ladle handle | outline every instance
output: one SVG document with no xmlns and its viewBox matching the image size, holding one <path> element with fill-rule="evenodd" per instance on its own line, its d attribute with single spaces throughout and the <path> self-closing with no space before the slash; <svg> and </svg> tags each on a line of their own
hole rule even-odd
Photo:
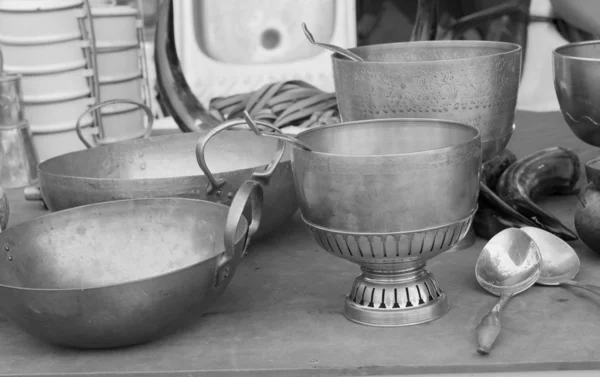
<svg viewBox="0 0 600 377">
<path fill-rule="evenodd" d="M 224 242 L 225 252 L 218 264 L 217 269 L 215 285 L 218 286 L 231 277 L 238 262 L 245 253 L 252 237 L 258 230 L 262 216 L 263 190 L 261 182 L 255 178 L 254 173 L 253 176 L 242 184 L 234 197 L 226 219 L 224 235 Z M 250 217 L 249 222 L 243 230 L 243 235 L 241 240 L 236 243 L 236 239 L 239 233 L 241 223 L 248 205 L 250 205 L 249 211 Z"/>
<path fill-rule="evenodd" d="M 76 122 L 76 132 L 79 138 L 87 148 L 93 148 L 94 146 L 83 136 L 81 123 L 86 115 L 95 111 L 98 111 L 101 107 L 117 104 L 130 104 L 138 107 L 145 111 L 148 120 L 148 124 L 144 131 L 143 136 L 146 138 L 150 136 L 154 122 L 154 115 L 149 107 L 144 104 L 128 99 L 115 99 L 102 102 L 89 108 L 80 115 Z M 111 142 L 116 142 L 130 139 L 129 137 L 127 138 L 112 138 L 115 140 L 108 140 Z M 104 139 L 104 130 L 100 130 L 101 136 Z"/>
<path fill-rule="evenodd" d="M 489 313 L 484 316 L 476 328 L 478 344 L 477 352 L 483 355 L 488 355 L 496 339 L 500 332 L 501 328 L 500 312 L 505 305 L 511 298 L 512 294 L 508 295 L 501 295 L 499 300 L 495 306 L 491 309 Z"/>
<path fill-rule="evenodd" d="M 238 126 L 243 125 L 248 126 L 247 121 L 240 119 L 236 119 L 225 122 L 209 131 L 205 136 L 199 139 L 196 148 L 196 155 L 198 164 L 209 182 L 207 189 L 206 187 L 207 194 L 211 194 L 214 191 L 219 189 L 228 182 L 224 179 L 217 179 L 211 172 L 206 162 L 205 155 L 206 146 L 210 139 L 222 131 Z M 279 140 L 275 159 L 262 171 L 254 172 L 252 177 L 259 178 L 263 180 L 268 180 L 283 157 L 285 150 L 285 143 Z M 278 132 L 282 132 L 278 128 L 266 122 L 256 121 L 255 123 L 263 127 L 266 127 Z"/>
<path fill-rule="evenodd" d="M 600 287 L 595 285 L 589 284 L 583 284 L 576 281 L 571 280 L 563 283 L 562 284 L 570 286 L 572 286 L 586 290 L 600 297 Z"/>
<path fill-rule="evenodd" d="M 293 136 L 284 134 L 278 129 L 279 133 L 265 133 L 257 127 L 257 122 L 253 120 L 246 109 L 243 114 L 247 124 L 254 133 L 259 136 L 271 137 L 280 140 L 291 143 L 295 147 L 311 152 L 311 148 L 306 144 L 302 142 Z"/>
</svg>

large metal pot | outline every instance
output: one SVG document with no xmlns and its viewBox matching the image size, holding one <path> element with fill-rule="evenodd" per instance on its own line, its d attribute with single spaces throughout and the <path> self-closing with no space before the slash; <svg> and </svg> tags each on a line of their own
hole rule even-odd
<svg viewBox="0 0 600 377">
<path fill-rule="evenodd" d="M 332 55 L 336 93 L 340 114 L 343 121 L 394 118 L 438 118 L 457 121 L 475 126 L 480 130 L 484 161 L 494 157 L 506 147 L 514 129 L 514 120 L 521 67 L 521 46 L 512 43 L 479 41 L 425 41 L 396 43 L 357 47 L 350 50 L 361 57 L 366 62 L 355 62 L 336 55 Z"/>
<path fill-rule="evenodd" d="M 352 232 L 390 232 L 413 231 L 451 222 L 467 217 L 477 206 L 481 157 L 480 137 L 477 128 L 450 121 L 419 119 L 386 119 L 382 120 L 347 122 L 336 125 L 310 129 L 297 135 L 297 139 L 312 147 L 312 152 L 294 146 L 292 157 L 293 175 L 303 217 L 310 223 L 330 229 Z"/>
</svg>

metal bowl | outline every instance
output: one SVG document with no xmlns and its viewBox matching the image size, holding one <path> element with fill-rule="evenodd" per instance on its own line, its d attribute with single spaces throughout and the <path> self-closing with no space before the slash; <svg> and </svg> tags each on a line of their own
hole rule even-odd
<svg viewBox="0 0 600 377">
<path fill-rule="evenodd" d="M 600 157 L 596 157 L 587 161 L 585 164 L 585 168 L 586 176 L 588 183 L 595 187 L 600 188 Z"/>
<path fill-rule="evenodd" d="M 332 254 L 361 265 L 362 274 L 355 281 L 346 299 L 345 316 L 358 323 L 379 326 L 397 326 L 427 322 L 444 314 L 448 308 L 447 298 L 431 273 L 424 269 L 426 261 L 453 247 L 465 237 L 477 207 L 482 152 L 480 134 L 476 127 L 452 121 L 404 118 L 349 122 L 306 130 L 297 135 L 298 139 L 310 147 L 311 151 L 294 146 L 292 153 L 292 166 L 295 184 L 303 219 L 319 245 Z"/>
<path fill-rule="evenodd" d="M 574 134 L 586 143 L 600 148 L 600 108 L 597 104 L 600 100 L 600 41 L 589 41 L 564 45 L 554 50 L 553 55 L 554 81 L 555 89 L 561 111 L 566 122 Z"/>
<path fill-rule="evenodd" d="M 339 110 L 343 121 L 391 118 L 438 118 L 452 120 L 476 126 L 480 130 L 484 161 L 489 160 L 505 149 L 514 130 L 514 120 L 521 68 L 521 46 L 512 43 L 483 41 L 424 41 L 395 43 L 356 47 L 350 50 L 367 61 L 363 62 L 350 61 L 335 54 L 332 56 L 335 85 Z"/>
<path fill-rule="evenodd" d="M 293 175 L 303 217 L 310 223 L 324 228 L 355 232 L 388 232 L 415 231 L 455 221 L 467 217 L 476 206 L 479 189 L 479 179 L 481 156 L 481 145 L 479 131 L 474 127 L 450 121 L 412 118 L 349 122 L 309 129 L 298 134 L 297 138 L 311 147 L 313 152 L 294 147 L 292 154 Z"/>
<path fill-rule="evenodd" d="M 249 235 L 248 224 L 237 206 L 239 214 L 231 229 L 225 226 L 230 220 L 227 206 L 205 201 L 177 198 L 114 201 L 78 207 L 49 214 L 0 232 L 0 245 L 3 254 L 0 260 L 0 308 L 9 319 L 27 333 L 53 344 L 81 348 L 106 348 L 126 346 L 150 341 L 172 332 L 204 313 L 223 291 L 231 279 L 244 250 Z"/>
<path fill-rule="evenodd" d="M 209 182 L 208 174 L 199 167 L 196 156 L 196 145 L 202 142 L 208 133 L 180 133 L 126 141 L 104 145 L 55 157 L 38 164 L 39 189 L 26 190 L 26 198 L 31 199 L 42 199 L 51 211 L 57 211 L 78 206 L 114 200 L 159 197 L 179 197 L 208 200 L 229 205 L 235 193 L 243 182 L 254 172 L 269 164 L 278 144 L 274 140 L 257 137 L 247 130 L 220 132 L 206 148 L 206 164 L 216 179 L 225 179 L 227 183 L 215 191 L 208 190 Z M 256 239 L 268 235 L 293 215 L 298 208 L 293 182 L 290 160 L 287 154 L 276 167 L 269 182 L 264 188 L 264 215 Z"/>
</svg>

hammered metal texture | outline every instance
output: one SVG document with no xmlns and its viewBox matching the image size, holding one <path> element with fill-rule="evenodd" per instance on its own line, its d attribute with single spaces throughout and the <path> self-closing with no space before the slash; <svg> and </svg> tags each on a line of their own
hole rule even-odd
<svg viewBox="0 0 600 377">
<path fill-rule="evenodd" d="M 507 142 L 513 126 L 521 68 L 521 47 L 511 43 L 480 41 L 426 41 L 363 46 L 351 50 L 368 62 L 355 62 L 333 56 L 334 79 L 339 110 L 343 121 L 392 118 L 432 118 L 453 120 L 478 127 L 481 132 L 484 161 L 493 157 L 506 147 L 505 143 L 492 142 L 499 139 Z"/>
</svg>

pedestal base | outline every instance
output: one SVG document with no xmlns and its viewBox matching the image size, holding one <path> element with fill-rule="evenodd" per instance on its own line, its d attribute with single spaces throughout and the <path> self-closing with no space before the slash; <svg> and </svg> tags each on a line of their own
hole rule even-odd
<svg viewBox="0 0 600 377">
<path fill-rule="evenodd" d="M 348 320 L 361 324 L 373 326 L 390 327 L 413 325 L 432 321 L 444 315 L 449 308 L 447 297 L 439 287 L 435 278 L 432 274 L 423 268 L 409 272 L 399 273 L 388 273 L 376 272 L 363 268 L 363 274 L 356 278 L 351 291 L 345 301 L 345 315 Z"/>
</svg>

